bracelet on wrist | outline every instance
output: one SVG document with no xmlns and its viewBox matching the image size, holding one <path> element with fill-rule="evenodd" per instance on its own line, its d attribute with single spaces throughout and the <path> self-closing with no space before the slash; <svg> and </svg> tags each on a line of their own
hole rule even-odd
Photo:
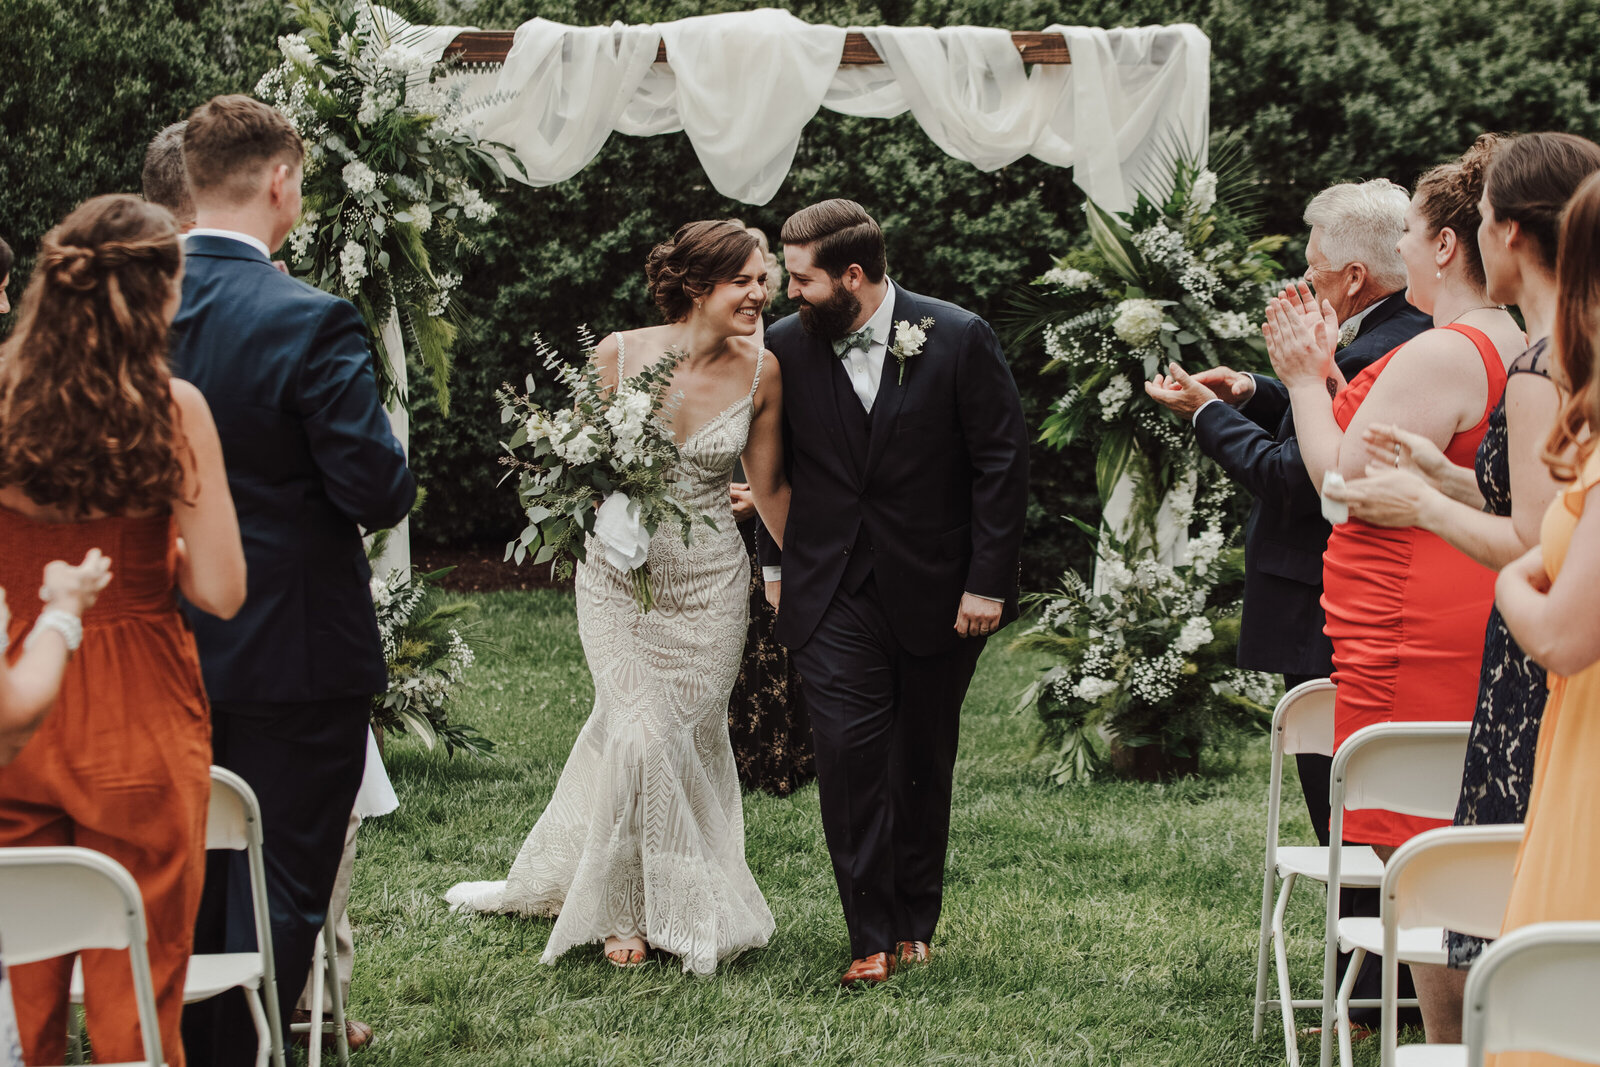
<svg viewBox="0 0 1600 1067">
<path fill-rule="evenodd" d="M 24 650 L 31 648 L 44 632 L 53 631 L 59 634 L 63 641 L 69 654 L 76 651 L 80 647 L 83 633 L 82 620 L 78 617 L 59 609 L 47 607 L 40 615 L 24 641 Z"/>
</svg>

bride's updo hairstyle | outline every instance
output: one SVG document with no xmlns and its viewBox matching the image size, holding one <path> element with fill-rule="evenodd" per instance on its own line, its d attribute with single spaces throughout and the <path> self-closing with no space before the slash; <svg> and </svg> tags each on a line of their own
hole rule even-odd
<svg viewBox="0 0 1600 1067">
<path fill-rule="evenodd" d="M 171 394 L 167 313 L 183 263 L 176 222 L 167 210 L 130 195 L 106 195 L 88 200 L 45 236 L 28 286 L 21 300 L 16 328 L 0 351 L 0 485 L 18 485 L 36 505 L 61 508 L 73 517 L 161 510 L 181 495 L 184 475 L 180 452 L 187 452 Z"/>
<path fill-rule="evenodd" d="M 742 272 L 752 253 L 759 250 L 758 240 L 738 223 L 728 220 L 707 220 L 688 223 L 678 229 L 671 241 L 657 245 L 650 253 L 646 267 L 646 276 L 651 295 L 667 323 L 683 322 L 694 309 L 695 301 L 709 294 L 716 285 L 733 280 Z"/>
<path fill-rule="evenodd" d="M 1468 280 L 1480 287 L 1487 283 L 1477 236 L 1481 216 L 1478 205 L 1483 193 L 1487 171 L 1504 139 L 1496 134 L 1484 133 L 1458 160 L 1436 166 L 1421 176 L 1416 189 L 1419 210 L 1428 223 L 1431 237 L 1447 228 L 1453 231 L 1462 252 Z"/>
</svg>

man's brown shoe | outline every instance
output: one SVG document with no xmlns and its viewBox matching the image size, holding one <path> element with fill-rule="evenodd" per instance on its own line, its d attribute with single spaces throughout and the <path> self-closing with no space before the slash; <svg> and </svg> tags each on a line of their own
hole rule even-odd
<svg viewBox="0 0 1600 1067">
<path fill-rule="evenodd" d="M 369 1024 L 347 1018 L 346 1023 L 346 1036 L 349 1048 L 353 1050 L 364 1047 L 372 1041 L 374 1033 Z M 292 1014 L 291 1023 L 310 1023 L 310 1011 L 296 1008 Z M 323 1049 L 334 1049 L 337 1044 L 337 1037 L 335 1033 L 325 1032 L 322 1036 Z M 304 1032 L 287 1035 L 293 1043 L 304 1045 L 309 1043 L 309 1035 Z M 330 1024 L 332 1019 L 325 1015 L 324 1020 L 325 1025 Z"/>
<path fill-rule="evenodd" d="M 894 972 L 896 964 L 896 955 L 886 952 L 882 952 L 860 959 L 856 959 L 844 973 L 841 979 L 841 985 L 848 986 L 863 984 L 875 985 L 887 981 Z"/>
<path fill-rule="evenodd" d="M 926 941 L 902 941 L 897 943 L 896 948 L 898 959 L 898 964 L 902 966 L 915 963 L 927 963 L 931 956 L 931 947 Z"/>
</svg>

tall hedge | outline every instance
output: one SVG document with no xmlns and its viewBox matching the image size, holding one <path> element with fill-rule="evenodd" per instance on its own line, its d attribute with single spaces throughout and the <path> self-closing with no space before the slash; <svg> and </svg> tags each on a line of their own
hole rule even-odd
<svg viewBox="0 0 1600 1067">
<path fill-rule="evenodd" d="M 498 490 L 492 388 L 536 369 L 532 337 L 537 332 L 575 354 L 580 324 L 600 332 L 652 322 L 641 267 L 648 248 L 688 218 L 736 215 L 774 234 L 788 212 L 822 195 L 853 195 L 875 210 L 888 228 L 891 272 L 909 286 L 957 300 L 992 318 L 1001 316 L 1009 287 L 1037 273 L 1079 232 L 1079 197 L 1067 172 L 1025 161 L 990 175 L 941 155 L 907 115 L 891 122 L 849 119 L 824 111 L 806 131 L 790 178 L 773 203 L 759 210 L 727 201 L 710 189 L 684 136 L 614 137 L 589 169 L 560 187 L 514 187 L 500 198 L 500 220 L 464 290 L 478 321 L 461 339 L 450 420 L 424 405 L 414 420 L 413 459 L 431 493 L 415 532 L 421 542 L 492 541 L 518 527 L 509 492 Z M 1457 153 L 1483 130 L 1561 129 L 1600 138 L 1600 0 L 1311 3 L 1300 0 L 1106 0 L 1049 4 L 1029 0 L 885 1 L 874 6 L 775 0 L 804 19 L 841 24 L 981 24 L 1032 30 L 1056 22 L 1111 26 L 1192 21 L 1213 40 L 1212 129 L 1243 131 L 1257 170 L 1269 228 L 1297 235 L 1304 202 L 1323 184 L 1382 175 L 1408 184 L 1428 165 Z M 0 0 L 0 45 L 12 63 L 0 87 L 0 230 L 26 256 L 46 227 L 87 194 L 136 187 L 138 163 L 150 133 L 214 92 L 247 90 L 270 61 L 281 9 L 265 0 L 152 0 L 138 5 L 94 0 Z M 1037 587 L 1084 548 L 1055 516 L 1093 513 L 1088 456 L 1035 454 L 1034 501 L 1026 580 Z M 439 20 L 505 29 L 535 15 L 570 23 L 647 22 L 758 5 L 669 1 L 622 3 L 462 0 L 439 11 Z M 1012 351 L 1013 371 L 1033 412 L 1050 401 L 1054 382 L 1038 377 L 1039 353 Z"/>
</svg>

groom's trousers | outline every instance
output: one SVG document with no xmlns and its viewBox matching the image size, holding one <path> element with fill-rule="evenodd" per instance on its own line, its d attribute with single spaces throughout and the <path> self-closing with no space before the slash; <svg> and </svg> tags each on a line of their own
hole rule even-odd
<svg viewBox="0 0 1600 1067">
<path fill-rule="evenodd" d="M 815 746 L 822 820 L 855 958 L 893 950 L 897 941 L 932 941 L 940 913 L 961 705 L 985 639 L 967 638 L 946 654 L 916 657 L 901 648 L 892 633 L 875 583 L 869 575 L 854 591 L 839 589 L 809 640 L 792 654 L 805 685 Z"/>
</svg>

